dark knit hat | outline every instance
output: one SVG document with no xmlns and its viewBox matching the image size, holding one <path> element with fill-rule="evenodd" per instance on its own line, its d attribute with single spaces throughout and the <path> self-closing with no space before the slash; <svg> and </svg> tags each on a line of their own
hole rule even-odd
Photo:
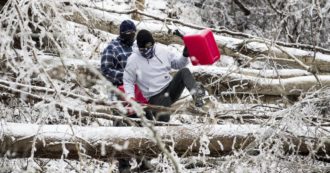
<svg viewBox="0 0 330 173">
<path fill-rule="evenodd" d="M 125 20 L 121 23 L 120 28 L 120 33 L 123 33 L 129 31 L 136 31 L 136 27 L 134 23 L 132 21 L 128 20 Z"/>
<path fill-rule="evenodd" d="M 141 48 L 145 48 L 145 46 L 149 43 L 154 44 L 155 42 L 152 35 L 149 31 L 143 29 L 139 31 L 136 38 L 138 47 Z"/>
</svg>

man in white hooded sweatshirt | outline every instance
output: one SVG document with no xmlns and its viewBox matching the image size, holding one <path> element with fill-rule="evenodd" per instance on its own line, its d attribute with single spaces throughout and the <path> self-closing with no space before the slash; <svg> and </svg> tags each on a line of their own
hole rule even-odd
<svg viewBox="0 0 330 173">
<path fill-rule="evenodd" d="M 143 96 L 148 100 L 149 104 L 165 106 L 168 107 L 180 98 L 184 88 L 187 88 L 193 96 L 196 106 L 199 107 L 203 106 L 202 97 L 206 94 L 200 85 L 197 85 L 195 80 L 188 68 L 184 68 L 189 62 L 188 57 L 189 55 L 186 47 L 183 52 L 183 55 L 179 57 L 171 52 L 164 46 L 160 44 L 156 44 L 150 32 L 146 30 L 142 30 L 138 32 L 136 39 L 138 47 L 138 50 L 133 50 L 133 52 L 129 58 L 125 68 L 123 80 L 124 80 L 124 88 L 126 93 L 129 97 L 134 98 L 134 84 L 136 83 L 142 92 Z M 170 115 L 158 117 L 153 115 L 156 120 L 169 122 Z M 177 69 L 179 70 L 173 78 L 170 74 L 171 69 Z M 146 116 L 150 119 L 154 118 Z"/>
</svg>

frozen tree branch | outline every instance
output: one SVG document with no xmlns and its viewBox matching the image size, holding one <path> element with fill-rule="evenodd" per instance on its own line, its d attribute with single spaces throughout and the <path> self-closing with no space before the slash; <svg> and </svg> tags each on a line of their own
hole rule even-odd
<svg viewBox="0 0 330 173">
<path fill-rule="evenodd" d="M 141 120 L 139 119 L 131 119 L 124 116 L 116 116 L 106 113 L 89 111 L 87 110 L 81 110 L 73 108 L 71 108 L 60 103 L 55 103 L 55 107 L 62 111 L 67 110 L 70 115 L 72 116 L 76 116 L 91 117 L 104 119 L 108 120 L 119 121 L 123 121 L 129 122 L 129 124 L 135 123 L 140 124 L 141 124 Z M 46 103 L 51 103 L 55 101 L 49 98 L 43 97 L 33 94 L 20 90 L 16 89 L 0 84 L 0 88 L 5 91 L 19 96 L 23 96 L 24 98 L 31 99 L 30 102 L 33 103 L 43 101 Z M 106 108 L 107 112 L 115 113 L 116 112 L 122 112 L 117 108 L 116 104 L 118 103 L 111 103 L 113 104 L 106 103 L 107 107 Z M 163 109 L 160 107 L 149 105 L 151 106 L 146 106 L 147 108 L 155 110 Z M 149 123 L 159 125 L 165 124 L 170 125 L 172 124 L 167 123 L 148 121 Z M 94 110 L 95 108 L 91 109 Z"/>
<path fill-rule="evenodd" d="M 268 4 L 270 5 L 271 9 L 275 11 L 278 15 L 283 16 L 285 15 L 285 13 L 276 8 L 272 2 L 270 1 L 272 0 L 267 0 Z"/>
<path fill-rule="evenodd" d="M 241 3 L 240 0 L 233 0 L 234 3 L 243 11 L 246 16 L 249 15 L 250 15 L 251 11 L 250 13 L 250 10 Z"/>
<path fill-rule="evenodd" d="M 141 11 L 145 10 L 144 9 L 145 0 L 135 0 L 135 8 Z M 138 14 L 136 13 L 132 13 L 132 19 L 134 20 L 141 21 L 142 17 Z"/>
</svg>

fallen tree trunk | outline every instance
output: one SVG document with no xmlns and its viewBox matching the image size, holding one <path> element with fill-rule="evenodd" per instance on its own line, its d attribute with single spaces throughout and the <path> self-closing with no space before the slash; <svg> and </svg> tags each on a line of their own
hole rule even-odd
<svg viewBox="0 0 330 173">
<path fill-rule="evenodd" d="M 268 95 L 299 95 L 302 93 L 304 93 L 320 87 L 318 82 L 314 76 L 305 76 L 293 77 L 282 79 L 277 79 L 263 78 L 245 75 L 236 73 L 236 71 L 222 71 L 221 69 L 214 67 L 207 67 L 194 67 L 190 68 L 194 74 L 198 81 L 204 83 L 211 93 L 219 93 L 224 91 L 239 92 L 244 92 L 253 94 Z M 330 86 L 330 75 L 317 75 L 323 87 Z"/>
<path fill-rule="evenodd" d="M 122 158 L 126 157 L 137 156 L 155 157 L 161 152 L 158 148 L 155 142 L 153 134 L 149 129 L 136 127 L 88 127 L 61 125 L 39 125 L 33 124 L 1 123 L 0 128 L 1 140 L 0 153 L 2 157 L 6 156 L 11 158 L 28 157 L 32 154 L 36 157 L 47 158 L 59 158 L 78 159 L 79 157 L 86 156 L 99 159 L 106 159 L 112 157 Z M 154 127 L 161 139 L 169 146 L 174 146 L 175 152 L 179 155 L 199 155 L 203 154 L 211 156 L 219 156 L 231 154 L 233 151 L 243 149 L 254 141 L 257 136 L 271 130 L 269 127 L 254 125 L 232 125 L 179 126 L 175 127 Z M 308 155 L 312 151 L 315 155 L 323 156 L 330 153 L 330 143 L 326 140 L 318 140 L 313 138 L 286 136 L 283 143 L 283 151 L 290 153 L 298 153 L 304 155 Z M 206 144 L 202 141 L 206 139 Z M 298 133 L 303 135 L 303 132 Z"/>
<path fill-rule="evenodd" d="M 292 60 L 296 63 L 292 64 L 295 66 L 300 66 L 300 68 L 304 69 L 309 66 L 315 66 L 321 72 L 329 72 L 330 62 L 329 58 L 330 56 L 329 54 L 325 54 L 318 52 L 315 53 L 311 51 L 307 51 L 295 48 L 282 47 L 263 40 L 250 39 L 244 40 L 233 38 L 226 37 L 222 36 L 215 36 L 218 46 L 222 50 L 222 54 L 230 56 L 237 57 L 237 53 L 245 55 L 253 59 L 257 60 L 261 58 L 268 58 L 269 61 L 274 61 L 281 65 L 286 66 L 288 61 L 283 61 L 282 59 Z"/>
<path fill-rule="evenodd" d="M 212 74 L 213 72 L 217 74 L 217 71 L 221 71 L 227 73 L 234 73 L 241 74 L 247 76 L 257 77 L 262 78 L 277 79 L 281 79 L 294 77 L 309 76 L 313 74 L 305 70 L 295 69 L 276 69 L 278 70 L 272 69 L 265 69 L 261 70 L 245 68 L 233 67 L 227 67 L 207 66 L 197 66 L 190 68 L 197 72 L 201 70 L 201 73 L 208 73 Z"/>
</svg>

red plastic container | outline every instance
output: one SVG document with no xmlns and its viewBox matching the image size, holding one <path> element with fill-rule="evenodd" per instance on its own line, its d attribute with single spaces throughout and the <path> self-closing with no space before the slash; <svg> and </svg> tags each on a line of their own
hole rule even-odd
<svg viewBox="0 0 330 173">
<path fill-rule="evenodd" d="M 135 98 L 137 102 L 142 103 L 148 103 L 147 99 L 142 95 L 142 93 L 136 84 L 135 85 Z M 124 86 L 122 85 L 118 87 L 118 89 L 125 93 Z"/>
<path fill-rule="evenodd" d="M 212 32 L 211 29 L 204 29 L 200 34 L 186 35 L 183 38 L 185 45 L 187 48 L 192 61 L 193 66 L 194 65 L 210 65 L 214 63 L 216 61 L 220 59 L 220 53 L 216 43 Z"/>
</svg>

